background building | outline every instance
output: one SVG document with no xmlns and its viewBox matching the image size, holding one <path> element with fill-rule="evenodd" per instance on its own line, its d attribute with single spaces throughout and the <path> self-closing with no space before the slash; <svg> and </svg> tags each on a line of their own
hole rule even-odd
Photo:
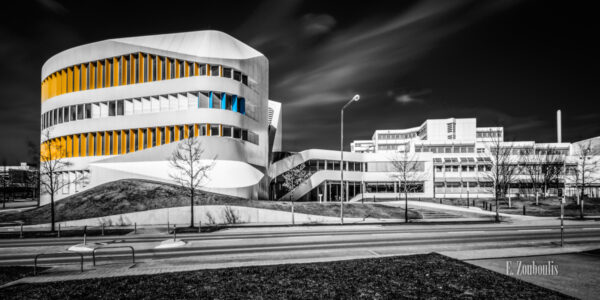
<svg viewBox="0 0 600 300">
<path fill-rule="evenodd" d="M 514 197 L 544 193 L 548 195 L 559 195 L 563 190 L 574 196 L 581 181 L 582 156 L 578 155 L 580 145 L 587 143 L 536 143 L 532 141 L 504 141 L 504 131 L 502 127 L 477 127 L 475 118 L 426 120 L 419 126 L 406 129 L 376 130 L 370 140 L 358 140 L 350 143 L 351 153 L 344 153 L 345 165 L 344 181 L 346 201 L 355 201 L 365 198 L 395 198 L 403 188 L 403 182 L 398 180 L 398 162 L 411 161 L 418 165 L 409 182 L 411 187 L 409 197 L 466 198 L 494 198 L 494 183 L 498 177 L 507 194 Z M 283 181 L 282 174 L 294 166 L 304 162 L 311 175 L 293 194 L 293 198 L 316 201 L 339 201 L 340 189 L 340 151 L 308 150 L 289 156 L 274 164 L 271 173 L 273 198 L 288 199 L 292 194 L 282 186 Z M 586 196 L 598 197 L 600 190 L 600 168 L 595 167 L 586 172 L 587 182 Z M 588 166 L 599 163 L 600 157 L 592 151 Z M 534 178 L 530 173 L 540 173 Z M 592 148 L 596 149 L 596 143 L 592 143 Z"/>
</svg>

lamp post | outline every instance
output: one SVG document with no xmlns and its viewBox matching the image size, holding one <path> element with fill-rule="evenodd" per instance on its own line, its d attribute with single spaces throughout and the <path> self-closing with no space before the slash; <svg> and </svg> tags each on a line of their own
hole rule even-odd
<svg viewBox="0 0 600 300">
<path fill-rule="evenodd" d="M 344 171 L 343 150 L 343 123 L 344 109 L 348 106 L 353 102 L 357 101 L 361 98 L 360 97 L 357 93 L 353 98 L 344 105 L 341 110 L 341 125 L 340 148 L 340 155 L 341 153 L 340 162 L 341 177 L 340 184 L 340 216 L 341 224 L 343 225 L 343 213 L 344 191 L 344 184 L 343 175 Z"/>
</svg>

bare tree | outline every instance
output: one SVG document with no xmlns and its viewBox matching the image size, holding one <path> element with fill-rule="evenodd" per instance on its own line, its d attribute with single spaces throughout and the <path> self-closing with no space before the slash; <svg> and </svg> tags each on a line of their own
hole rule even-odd
<svg viewBox="0 0 600 300">
<path fill-rule="evenodd" d="M 498 209 L 499 199 L 501 194 L 504 195 L 509 191 L 510 183 L 514 182 L 516 171 L 518 167 L 518 154 L 513 152 L 514 147 L 512 143 L 507 143 L 503 142 L 502 137 L 498 136 L 493 138 L 488 144 L 491 155 L 491 170 L 484 173 L 484 176 L 493 183 L 494 196 L 495 202 L 495 221 L 499 223 L 500 219 Z"/>
<path fill-rule="evenodd" d="M 27 146 L 29 150 L 29 155 L 33 160 L 33 168 L 27 173 L 26 182 L 27 186 L 32 188 L 33 192 L 33 198 L 37 198 L 37 206 L 40 207 L 40 197 L 39 193 L 40 189 L 40 149 L 39 144 L 31 140 L 27 140 Z"/>
<path fill-rule="evenodd" d="M 41 190 L 50 195 L 51 227 L 51 231 L 55 232 L 55 197 L 56 193 L 66 186 L 73 184 L 79 184 L 85 182 L 87 179 L 84 172 L 76 172 L 74 177 L 64 175 L 73 164 L 66 160 L 67 154 L 67 150 L 64 144 L 58 139 L 51 137 L 51 130 L 45 130 L 42 134 L 43 142 L 40 148 L 40 165 L 39 178 Z"/>
<path fill-rule="evenodd" d="M 571 173 L 574 178 L 575 186 L 579 188 L 579 193 L 576 194 L 579 203 L 580 199 L 583 200 L 585 196 L 585 191 L 586 187 L 593 183 L 600 181 L 600 176 L 591 176 L 600 172 L 600 159 L 596 156 L 594 158 L 594 151 L 591 140 L 577 145 L 575 149 L 576 165 L 571 169 Z M 583 218 L 583 203 L 580 207 L 580 217 Z"/>
<path fill-rule="evenodd" d="M 282 175 L 283 180 L 282 186 L 287 189 L 289 194 L 290 200 L 292 207 L 292 224 L 295 224 L 294 217 L 294 193 L 297 187 L 308 178 L 310 174 L 305 168 L 305 163 L 300 163 L 299 165 L 287 171 Z"/>
<path fill-rule="evenodd" d="M 532 189 L 535 194 L 536 205 L 539 205 L 539 189 L 542 188 L 542 194 L 544 199 L 547 195 L 549 189 L 553 184 L 557 189 L 562 175 L 565 156 L 559 153 L 554 149 L 550 148 L 544 149 L 535 149 L 534 152 L 520 157 L 525 172 L 532 186 Z"/>
<path fill-rule="evenodd" d="M 2 180 L 3 197 L 3 201 L 2 208 L 5 209 L 6 207 L 7 190 L 8 186 L 10 183 L 10 179 L 9 172 L 7 168 L 7 164 L 6 159 L 3 159 L 2 162 L 3 167 L 2 174 L 0 177 L 1 182 Z"/>
<path fill-rule="evenodd" d="M 195 191 L 204 185 L 208 179 L 208 172 L 213 168 L 215 158 L 211 159 L 210 163 L 204 162 L 203 155 L 204 151 L 200 142 L 197 138 L 191 137 L 179 142 L 176 149 L 174 150 L 169 159 L 170 165 L 175 169 L 174 173 L 168 174 L 176 183 L 182 187 L 186 195 L 190 197 L 190 227 L 194 227 L 194 203 Z"/>
<path fill-rule="evenodd" d="M 405 207 L 405 222 L 409 222 L 408 209 L 408 194 L 416 191 L 422 188 L 417 182 L 423 179 L 424 166 L 423 162 L 418 161 L 415 154 L 411 154 L 406 151 L 396 155 L 391 161 L 393 170 L 396 174 L 392 175 L 397 178 L 399 185 L 399 193 L 404 193 Z"/>
</svg>

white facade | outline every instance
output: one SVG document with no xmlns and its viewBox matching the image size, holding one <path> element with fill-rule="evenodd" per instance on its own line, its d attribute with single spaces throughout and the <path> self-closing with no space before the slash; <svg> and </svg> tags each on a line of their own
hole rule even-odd
<svg viewBox="0 0 600 300">
<path fill-rule="evenodd" d="M 268 100 L 268 61 L 265 56 L 227 34 L 216 31 L 192 32 L 107 40 L 69 49 L 50 58 L 42 67 L 42 130 L 50 132 L 51 141 L 64 145 L 65 159 L 73 165 L 64 170 L 64 176 L 88 175 L 87 185 L 66 186 L 57 197 L 59 199 L 98 185 L 124 178 L 143 178 L 170 182 L 168 159 L 179 140 L 194 135 L 202 142 L 207 162 L 216 159 L 204 189 L 211 191 L 252 199 L 265 198 L 268 192 L 268 180 L 266 173 L 269 166 L 269 152 L 281 150 L 281 104 Z M 275 139 L 269 139 L 269 130 L 274 135 Z M 42 198 L 42 204 L 50 198 Z M 269 114 L 271 107 L 276 109 Z"/>
<path fill-rule="evenodd" d="M 542 157 L 557 159 L 553 164 L 568 171 L 540 189 L 549 194 L 556 194 L 563 190 L 570 195 L 576 194 L 578 181 L 575 170 L 581 169 L 581 159 L 577 155 L 577 144 L 563 143 L 536 143 L 532 141 L 505 142 L 503 127 L 477 127 L 475 118 L 460 119 L 449 118 L 445 119 L 426 120 L 421 126 L 406 129 L 376 130 L 370 140 L 356 140 L 351 143 L 351 153 L 344 153 L 346 167 L 344 174 L 345 200 L 350 201 L 373 197 L 389 199 L 400 196 L 403 183 L 398 178 L 398 168 L 393 165 L 403 161 L 412 161 L 423 166 L 422 170 L 413 172 L 407 180 L 414 185 L 408 196 L 412 198 L 490 198 L 494 196 L 494 161 L 493 149 L 499 147 L 505 151 L 507 164 L 512 166 L 507 194 L 514 196 L 529 195 L 533 190 L 531 177 L 526 165 L 549 163 L 536 161 Z M 271 171 L 272 185 L 272 198 L 286 199 L 290 198 L 317 201 L 339 201 L 340 172 L 339 151 L 307 150 L 298 153 L 274 163 Z M 311 176 L 292 193 L 282 187 L 282 174 L 303 162 Z M 586 175 L 590 184 L 586 194 L 597 198 L 600 190 L 600 168 Z M 600 156 L 596 155 L 589 158 L 591 164 L 600 160 Z"/>
</svg>

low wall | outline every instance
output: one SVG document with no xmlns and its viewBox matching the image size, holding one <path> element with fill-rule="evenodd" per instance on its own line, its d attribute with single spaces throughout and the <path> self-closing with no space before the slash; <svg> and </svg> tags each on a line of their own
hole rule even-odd
<svg viewBox="0 0 600 300">
<path fill-rule="evenodd" d="M 190 218 L 190 206 L 183 206 L 181 207 L 166 208 L 92 218 L 57 222 L 66 227 L 81 226 L 100 226 L 103 224 L 110 226 L 133 225 L 133 224 L 142 225 L 180 224 L 183 226 L 189 226 Z M 239 218 L 241 223 L 292 223 L 292 216 L 290 212 L 248 207 L 234 206 L 229 207 Z M 225 212 L 228 206 L 218 205 L 194 206 L 194 218 L 196 225 L 200 218 L 202 224 L 210 224 L 212 219 L 215 224 L 223 224 L 227 223 Z M 295 224 L 324 223 L 340 222 L 338 217 L 332 217 L 294 213 Z M 362 222 L 363 218 L 344 218 L 345 222 Z M 50 225 L 49 224 L 41 224 L 33 226 L 45 227 Z"/>
</svg>

